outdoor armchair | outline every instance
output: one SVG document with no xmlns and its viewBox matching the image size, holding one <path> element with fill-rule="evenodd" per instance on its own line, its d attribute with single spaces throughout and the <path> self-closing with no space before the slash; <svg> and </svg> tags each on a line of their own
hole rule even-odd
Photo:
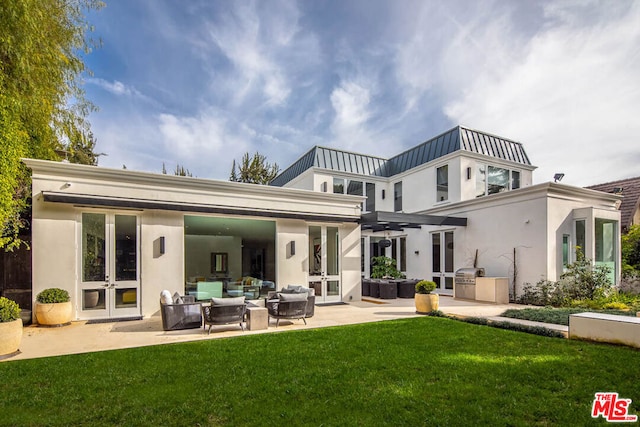
<svg viewBox="0 0 640 427">
<path fill-rule="evenodd" d="M 277 293 L 303 293 L 307 295 L 307 301 L 305 318 L 310 318 L 314 316 L 315 308 L 315 288 L 309 288 L 299 285 L 288 285 L 285 289 L 284 287 L 279 291 L 269 291 L 267 295 L 267 300 L 273 299 L 277 298 Z"/>
<path fill-rule="evenodd" d="M 220 325 L 238 323 L 244 333 L 244 325 L 246 309 L 245 299 L 243 295 L 242 297 L 228 298 L 212 298 L 210 306 L 202 306 L 202 313 L 204 321 L 203 326 L 204 330 L 208 324 L 209 326 L 209 335 L 213 325 Z"/>
<path fill-rule="evenodd" d="M 177 292 L 172 298 L 169 291 L 163 291 L 161 295 L 160 308 L 162 320 L 163 330 L 167 331 L 184 329 L 199 328 L 202 323 L 202 319 L 200 309 L 201 304 L 195 302 L 195 297 L 190 295 L 180 296 Z"/>
<path fill-rule="evenodd" d="M 267 300 L 265 304 L 267 308 L 269 317 L 276 319 L 276 327 L 278 327 L 280 319 L 302 319 L 306 326 L 307 297 L 306 293 L 280 293 L 277 294 L 277 299 Z"/>
</svg>

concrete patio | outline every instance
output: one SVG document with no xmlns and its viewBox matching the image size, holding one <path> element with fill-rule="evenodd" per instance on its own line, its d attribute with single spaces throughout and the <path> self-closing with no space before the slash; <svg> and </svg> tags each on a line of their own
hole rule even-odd
<svg viewBox="0 0 640 427">
<path fill-rule="evenodd" d="M 49 328 L 32 325 L 25 327 L 19 354 L 3 360 L 8 361 L 145 346 L 256 334 L 288 331 L 416 317 L 414 299 L 406 299 L 380 300 L 366 297 L 363 301 L 340 305 L 316 306 L 315 316 L 307 320 L 307 325 L 300 321 L 281 321 L 279 327 L 275 328 L 275 322 L 271 321 L 268 329 L 242 332 L 238 325 L 214 326 L 209 336 L 202 328 L 173 331 L 163 331 L 159 313 L 149 318 L 141 320 L 89 324 L 85 321 L 72 322 L 71 325 L 55 328 Z M 461 300 L 446 296 L 440 296 L 440 310 L 444 313 L 457 316 L 494 318 L 506 310 L 512 308 L 524 308 L 525 306 L 512 304 L 500 305 Z"/>
</svg>

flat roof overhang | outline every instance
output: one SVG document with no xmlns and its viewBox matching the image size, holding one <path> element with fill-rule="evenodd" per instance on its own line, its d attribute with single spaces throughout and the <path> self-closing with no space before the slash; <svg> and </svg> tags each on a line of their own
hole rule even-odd
<svg viewBox="0 0 640 427">
<path fill-rule="evenodd" d="M 398 231 L 408 228 L 419 228 L 423 225 L 446 226 L 467 226 L 467 218 L 420 214 L 410 214 L 394 212 L 375 211 L 370 213 L 362 214 L 360 222 L 362 230 L 383 231 L 391 230 Z"/>
<path fill-rule="evenodd" d="M 325 215 L 301 212 L 294 212 L 266 209 L 257 209 L 239 208 L 196 203 L 154 200 L 82 194 L 75 194 L 43 191 L 42 195 L 45 202 L 62 203 L 72 204 L 81 207 L 103 207 L 108 208 L 162 210 L 196 213 L 205 213 L 275 218 L 290 219 L 297 219 L 309 221 L 348 222 L 358 222 L 360 218 L 352 216 Z"/>
</svg>

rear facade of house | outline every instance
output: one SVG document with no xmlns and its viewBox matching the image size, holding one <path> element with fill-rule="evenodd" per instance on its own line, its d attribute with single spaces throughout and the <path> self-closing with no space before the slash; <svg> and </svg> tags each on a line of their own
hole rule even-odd
<svg viewBox="0 0 640 427">
<path fill-rule="evenodd" d="M 392 257 L 406 277 L 435 280 L 440 294 L 453 294 L 456 269 L 475 266 L 484 268 L 487 276 L 508 278 L 511 297 L 518 297 L 526 283 L 557 279 L 567 264 L 575 259 L 577 246 L 596 262 L 611 267 L 611 278 L 616 282 L 620 275 L 619 196 L 555 183 L 532 184 L 533 167 L 521 143 L 458 126 L 390 159 L 315 146 L 279 175 L 270 186 L 263 186 L 26 159 L 33 177 L 33 298 L 44 288 L 59 287 L 71 292 L 76 319 L 108 319 L 157 315 L 161 290 L 207 298 L 243 295 L 249 299 L 262 300 L 269 290 L 293 284 L 314 287 L 317 303 L 353 302 L 361 299 L 361 278 L 371 276 L 371 257 L 383 255 Z"/>
</svg>

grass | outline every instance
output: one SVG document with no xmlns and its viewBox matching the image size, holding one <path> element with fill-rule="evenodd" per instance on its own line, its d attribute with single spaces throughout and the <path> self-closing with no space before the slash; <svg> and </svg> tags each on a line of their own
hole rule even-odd
<svg viewBox="0 0 640 427">
<path fill-rule="evenodd" d="M 506 317 L 562 325 L 569 326 L 569 315 L 585 312 L 596 312 L 620 315 L 635 316 L 635 311 L 611 310 L 596 310 L 585 308 L 563 308 L 541 307 L 539 308 L 513 309 L 507 310 L 501 314 L 502 317 Z"/>
<path fill-rule="evenodd" d="M 451 425 L 591 425 L 590 409 L 596 391 L 614 391 L 633 401 L 629 413 L 640 414 L 640 368 L 638 351 L 630 348 L 584 342 L 548 338 L 435 317 L 407 319 L 302 331 L 294 331 L 94 353 L 0 363 L 0 425 L 36 426 L 85 425 L 330 425 L 446 426 Z"/>
</svg>

